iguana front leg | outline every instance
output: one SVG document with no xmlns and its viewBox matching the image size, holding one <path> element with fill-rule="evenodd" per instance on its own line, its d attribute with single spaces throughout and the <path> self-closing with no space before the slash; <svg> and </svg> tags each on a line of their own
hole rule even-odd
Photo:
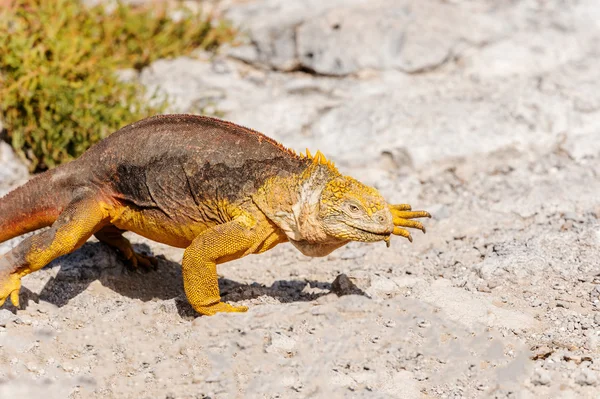
<svg viewBox="0 0 600 399">
<path fill-rule="evenodd" d="M 182 269 L 184 284 L 184 289 L 189 302 L 196 311 L 204 315 L 212 315 L 218 312 L 245 312 L 248 308 L 244 306 L 237 307 L 221 302 L 216 265 L 240 258 L 261 249 L 266 240 L 272 235 L 273 229 L 267 222 L 263 224 L 249 220 L 245 215 L 230 222 L 213 227 L 200 234 L 185 251 L 183 256 Z"/>
<path fill-rule="evenodd" d="M 408 204 L 399 204 L 395 205 L 390 205 L 389 207 L 392 214 L 394 227 L 393 234 L 407 238 L 412 243 L 412 237 L 409 231 L 401 227 L 415 228 L 420 230 L 424 233 L 426 232 L 425 227 L 420 222 L 409 219 L 425 217 L 431 218 L 431 215 L 425 211 L 411 211 L 411 206 Z"/>
</svg>

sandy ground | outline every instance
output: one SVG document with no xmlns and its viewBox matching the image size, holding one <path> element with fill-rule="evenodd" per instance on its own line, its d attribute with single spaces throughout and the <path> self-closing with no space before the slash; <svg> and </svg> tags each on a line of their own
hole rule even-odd
<svg viewBox="0 0 600 399">
<path fill-rule="evenodd" d="M 334 160 L 342 171 L 377 187 L 391 202 L 405 202 L 432 212 L 427 235 L 414 234 L 414 244 L 396 238 L 390 247 L 353 243 L 324 258 L 306 258 L 286 243 L 267 253 L 220 266 L 223 300 L 251 307 L 248 313 L 198 317 L 184 299 L 180 269 L 181 251 L 131 236 L 139 251 L 160 256 L 158 271 L 130 272 L 115 252 L 95 241 L 23 279 L 21 310 L 6 304 L 0 311 L 0 398 L 302 398 L 307 397 L 436 398 L 600 398 L 600 179 L 600 4 L 596 1 L 328 1 L 251 0 L 222 2 L 217 8 L 244 30 L 246 45 L 225 50 L 217 58 L 206 55 L 157 62 L 136 78 L 170 97 L 177 112 L 223 112 L 225 118 L 260 130 L 297 150 L 319 149 Z M 28 177 L 6 146 L 0 145 L 0 195 Z M 0 245 L 1 254 L 19 242 L 14 240 Z"/>
</svg>

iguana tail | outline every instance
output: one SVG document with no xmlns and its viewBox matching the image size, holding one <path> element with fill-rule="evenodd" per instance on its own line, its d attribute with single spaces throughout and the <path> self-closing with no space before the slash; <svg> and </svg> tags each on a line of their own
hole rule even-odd
<svg viewBox="0 0 600 399">
<path fill-rule="evenodd" d="M 59 168 L 41 174 L 33 178 L 23 186 L 17 188 L 0 199 L 0 243 L 23 234 L 51 225 L 57 218 L 69 201 L 66 194 L 57 182 L 57 174 L 61 174 Z"/>
</svg>

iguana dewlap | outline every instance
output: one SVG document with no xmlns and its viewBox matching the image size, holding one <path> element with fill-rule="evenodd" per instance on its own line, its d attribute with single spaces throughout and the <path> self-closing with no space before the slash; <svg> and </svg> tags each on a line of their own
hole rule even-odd
<svg viewBox="0 0 600 399">
<path fill-rule="evenodd" d="M 134 252 L 129 241 L 121 235 L 127 230 L 153 240 L 185 249 L 182 265 L 185 293 L 192 307 L 201 314 L 246 311 L 246 307 L 236 307 L 220 301 L 216 265 L 251 254 L 262 253 L 287 240 L 308 256 L 324 256 L 351 241 L 389 241 L 391 233 L 412 239 L 405 227 L 424 229 L 421 223 L 409 219 L 430 216 L 426 211 L 410 211 L 410 205 L 388 205 L 376 190 L 340 173 L 321 153 L 299 155 L 258 132 L 214 118 L 186 115 L 156 116 L 127 126 L 92 147 L 77 160 L 36 176 L 26 184 L 0 199 L 0 242 L 47 226 L 51 227 L 27 238 L 0 259 L 0 307 L 9 296 L 17 307 L 22 277 L 45 266 L 54 259 L 77 249 L 93 235 L 100 241 L 117 248 L 133 265 L 150 265 L 151 259 Z"/>
</svg>

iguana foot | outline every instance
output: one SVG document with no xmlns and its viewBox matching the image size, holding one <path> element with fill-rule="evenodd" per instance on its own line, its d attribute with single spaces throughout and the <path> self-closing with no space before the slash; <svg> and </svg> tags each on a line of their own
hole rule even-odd
<svg viewBox="0 0 600 399">
<path fill-rule="evenodd" d="M 19 307 L 19 293 L 21 286 L 21 277 L 19 273 L 12 273 L 4 277 L 0 277 L 0 308 L 5 303 L 6 299 L 10 297 L 11 301 L 15 307 Z"/>
<path fill-rule="evenodd" d="M 156 270 L 158 266 L 158 260 L 156 257 L 142 254 L 132 251 L 131 256 L 124 260 L 131 269 L 136 270 L 144 269 L 145 271 Z"/>
<path fill-rule="evenodd" d="M 396 205 L 390 205 L 390 210 L 392 214 L 394 227 L 393 234 L 407 238 L 412 243 L 412 237 L 409 231 L 401 227 L 415 228 L 421 230 L 424 234 L 426 231 L 425 227 L 420 222 L 409 219 L 425 217 L 431 218 L 431 215 L 425 211 L 411 211 L 411 206 L 407 204 L 400 204 Z"/>
<path fill-rule="evenodd" d="M 146 271 L 151 270 L 156 270 L 158 265 L 158 261 L 155 257 L 142 254 L 135 252 L 129 240 L 123 236 L 124 230 L 119 229 L 113 225 L 109 225 L 104 227 L 95 233 L 96 238 L 101 242 L 106 244 L 118 250 L 128 267 L 134 270 L 146 269 Z"/>
<path fill-rule="evenodd" d="M 246 312 L 249 308 L 245 306 L 234 306 L 224 302 L 219 302 L 213 305 L 205 306 L 192 306 L 200 314 L 209 316 L 221 312 L 225 312 L 229 313 L 234 312 Z"/>
</svg>

